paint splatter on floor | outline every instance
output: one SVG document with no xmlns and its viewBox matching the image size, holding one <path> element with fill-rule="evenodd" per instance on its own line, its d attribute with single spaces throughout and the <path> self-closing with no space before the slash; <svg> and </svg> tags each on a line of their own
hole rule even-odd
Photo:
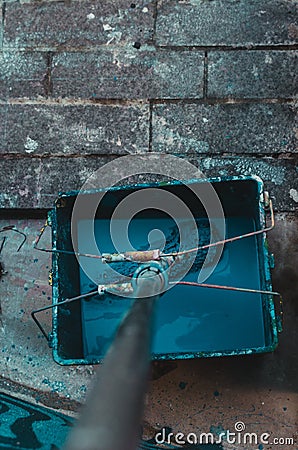
<svg viewBox="0 0 298 450">
<path fill-rule="evenodd" d="M 56 450 L 60 449 L 64 442 L 71 426 L 73 422 L 71 418 L 47 409 L 41 406 L 32 404 L 4 394 L 0 394 L 0 447 L 9 450 L 17 449 L 22 450 L 28 449 Z"/>
</svg>

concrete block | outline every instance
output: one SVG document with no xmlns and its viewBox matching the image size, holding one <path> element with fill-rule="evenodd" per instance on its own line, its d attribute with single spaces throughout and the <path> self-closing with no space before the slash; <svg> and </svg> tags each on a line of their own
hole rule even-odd
<svg viewBox="0 0 298 450">
<path fill-rule="evenodd" d="M 4 99 L 18 97 L 23 97 L 34 98 L 45 95 L 45 81 L 47 73 L 47 59 L 46 54 L 35 52 L 7 52 L 5 51 L 0 53 L 0 99 Z"/>
<path fill-rule="evenodd" d="M 122 154 L 147 152 L 149 143 L 149 105 L 122 106 L 118 105 L 109 106 L 105 105 L 84 105 L 80 106 L 72 105 L 27 105 L 18 104 L 14 105 L 0 105 L 0 133 L 2 137 L 0 148 L 0 153 L 28 154 L 34 156 L 38 155 L 101 154 Z"/>
<path fill-rule="evenodd" d="M 165 50 L 157 51 L 152 47 L 147 47 L 139 49 L 119 47 L 113 51 L 109 49 L 105 49 L 98 52 L 78 53 L 65 53 L 54 55 L 52 77 L 54 97 L 108 98 L 142 99 L 155 98 L 202 98 L 203 91 L 204 53 L 200 52 L 178 52 Z"/>
<path fill-rule="evenodd" d="M 132 9 L 131 3 L 123 0 L 117 0 L 112 2 L 97 2 L 93 1 L 79 2 L 56 2 L 8 3 L 6 9 L 4 31 L 4 48 L 10 48 L 24 49 L 40 48 L 49 50 L 73 47 L 80 48 L 101 45 L 139 42 L 143 44 L 152 40 L 154 19 L 153 18 L 153 1 L 139 3 Z"/>
<path fill-rule="evenodd" d="M 294 105 L 280 104 L 237 104 L 217 104 L 213 105 L 195 104 L 164 104 L 154 105 L 153 111 L 152 140 L 152 151 L 175 154 L 221 154 L 225 153 L 234 154 L 263 154 L 298 153 L 297 138 L 297 113 Z"/>
<path fill-rule="evenodd" d="M 261 45 L 290 44 L 297 43 L 298 37 L 297 17 L 298 18 L 297 2 L 284 0 L 273 0 L 269 2 L 265 0 L 199 0 L 185 0 L 181 1 L 175 0 L 159 0 L 156 30 L 156 41 L 158 45 L 193 46 L 242 46 Z"/>
<path fill-rule="evenodd" d="M 298 51 L 249 51 L 219 52 L 217 51 L 208 53 L 208 97 L 215 97 L 220 98 L 225 97 L 248 98 L 293 98 L 297 93 L 297 75 Z"/>
</svg>

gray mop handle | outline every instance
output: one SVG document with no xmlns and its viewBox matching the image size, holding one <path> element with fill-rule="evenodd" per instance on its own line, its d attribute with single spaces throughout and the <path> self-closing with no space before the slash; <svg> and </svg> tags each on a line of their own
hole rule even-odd
<svg viewBox="0 0 298 450">
<path fill-rule="evenodd" d="M 152 320 L 154 304 L 159 297 L 158 293 L 161 287 L 160 277 L 156 276 L 152 277 L 152 272 L 149 278 L 145 277 L 138 280 L 137 291 L 135 295 L 136 299 L 128 313 L 123 320 L 110 347 L 103 364 L 98 371 L 97 378 L 88 398 L 77 425 L 73 429 L 66 444 L 65 450 L 136 450 L 140 436 L 140 424 L 142 417 L 145 392 L 147 387 L 149 366 L 152 329 Z"/>
</svg>

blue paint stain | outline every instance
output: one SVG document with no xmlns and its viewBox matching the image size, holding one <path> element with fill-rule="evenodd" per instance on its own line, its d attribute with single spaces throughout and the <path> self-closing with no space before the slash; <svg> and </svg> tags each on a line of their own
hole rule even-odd
<svg viewBox="0 0 298 450">
<path fill-rule="evenodd" d="M 213 435 L 220 436 L 224 436 L 226 435 L 226 431 L 222 426 L 220 423 L 218 426 L 210 426 L 210 431 Z"/>
<path fill-rule="evenodd" d="M 0 396 L 0 420 L 1 424 L 0 431 L 0 447 L 7 449 L 33 449 L 52 450 L 62 448 L 68 433 L 73 423 L 73 419 L 58 413 L 56 413 L 40 406 L 35 405 L 1 393 Z"/>
<path fill-rule="evenodd" d="M 156 305 L 155 328 L 153 343 L 153 353 L 161 355 L 165 354 L 216 351 L 261 347 L 265 345 L 263 312 L 261 295 L 248 293 L 199 288 L 198 287 L 177 285 L 165 293 Z M 109 346 L 123 316 L 133 301 L 108 294 L 99 299 L 95 297 L 82 302 L 82 317 L 84 356 L 88 358 L 103 357 Z M 245 287 L 260 289 L 260 282 L 256 236 L 238 241 L 225 247 L 220 260 L 213 273 L 207 281 L 211 284 Z M 173 230 L 173 220 L 161 218 L 155 219 L 143 219 L 133 218 L 130 223 L 130 238 L 132 245 L 136 248 L 148 248 L 148 235 L 151 230 L 158 228 L 167 238 L 166 251 L 175 250 L 177 243 L 170 241 L 176 235 Z M 128 274 L 134 271 L 131 264 L 124 263 L 119 265 L 95 264 L 93 260 L 85 258 L 84 266 L 98 283 L 104 283 L 110 267 L 119 272 Z M 101 252 L 114 252 L 115 248 L 110 235 L 110 220 L 95 220 L 94 229 L 97 241 Z M 231 217 L 226 219 L 228 237 L 246 233 L 254 229 L 255 225 L 252 219 L 243 217 Z M 79 240 L 79 252 L 91 253 L 90 242 L 86 237 L 85 229 L 89 226 L 89 220 L 79 222 L 78 234 Z M 188 274 L 183 278 L 187 281 L 197 281 L 197 275 L 207 254 L 201 253 Z M 208 242 L 210 237 L 207 219 L 197 220 L 201 243 Z M 80 276 L 81 292 L 90 292 L 90 280 L 80 267 Z M 113 219 L 114 236 L 121 236 L 121 229 L 127 222 Z M 187 223 L 180 219 L 180 226 L 187 229 Z M 119 241 L 117 251 L 126 251 Z M 188 249 L 193 245 L 190 239 Z"/>
</svg>

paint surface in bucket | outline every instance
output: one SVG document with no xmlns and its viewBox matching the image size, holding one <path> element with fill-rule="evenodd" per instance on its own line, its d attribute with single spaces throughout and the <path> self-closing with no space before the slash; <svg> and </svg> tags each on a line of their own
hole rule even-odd
<svg viewBox="0 0 298 450">
<path fill-rule="evenodd" d="M 152 352 L 158 355 L 233 350 L 261 347 L 265 345 L 263 312 L 261 295 L 249 293 L 185 286 L 180 285 L 168 290 L 159 300 L 156 306 L 154 336 Z M 132 300 L 109 294 L 82 302 L 82 322 L 84 357 L 89 359 L 103 357 L 112 340 L 119 325 Z M 255 236 L 231 243 L 226 244 L 222 256 L 213 273 L 205 282 L 213 284 L 260 289 L 260 278 L 258 256 L 257 240 Z M 133 218 L 130 222 L 128 233 L 130 242 L 138 251 L 152 247 L 162 248 L 167 252 L 178 250 L 179 244 L 179 233 L 174 221 L 169 218 Z M 112 243 L 110 229 L 111 220 L 97 219 L 94 223 L 95 236 L 100 252 L 121 252 L 132 250 L 124 238 L 123 230 L 128 221 L 113 220 L 114 234 L 117 242 Z M 81 258 L 88 272 L 97 283 L 104 283 L 119 279 L 119 274 L 111 274 L 109 266 L 97 260 L 86 258 Z M 227 217 L 226 222 L 226 233 L 229 238 L 255 230 L 254 220 L 249 217 Z M 80 252 L 93 252 L 86 231 L 91 221 L 83 220 L 78 223 L 78 244 Z M 189 272 L 182 280 L 186 281 L 197 281 L 198 274 L 206 255 L 205 251 L 199 254 Z M 175 220 L 185 232 L 183 241 L 187 240 L 187 249 L 195 245 L 192 229 L 193 225 L 185 219 Z M 199 244 L 203 245 L 209 242 L 210 235 L 207 219 L 196 219 L 200 239 Z M 94 289 L 94 285 L 84 271 L 80 268 L 80 286 L 82 294 Z M 137 266 L 129 263 L 112 264 L 112 268 L 127 276 L 132 274 Z"/>
</svg>

